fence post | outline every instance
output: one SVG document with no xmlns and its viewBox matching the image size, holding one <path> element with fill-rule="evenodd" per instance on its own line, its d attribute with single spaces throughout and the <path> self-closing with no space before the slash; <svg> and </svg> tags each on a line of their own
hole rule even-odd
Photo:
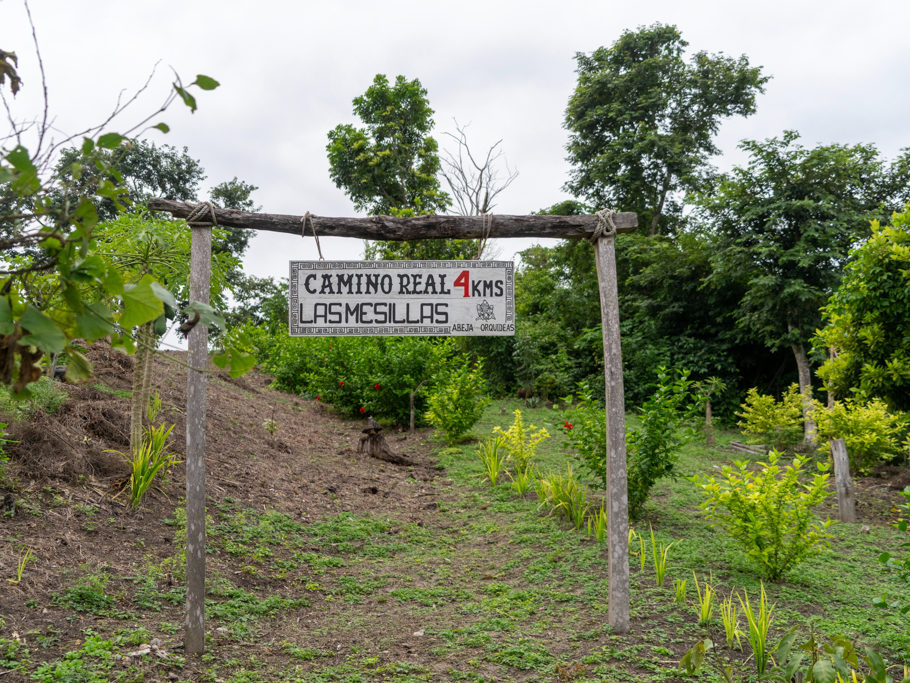
<svg viewBox="0 0 910 683">
<path fill-rule="evenodd" d="M 187 404 L 186 413 L 186 575 L 187 588 L 186 605 L 185 654 L 198 655 L 204 651 L 205 637 L 205 596 L 206 570 L 205 547 L 206 534 L 205 523 L 205 485 L 206 369 L 208 360 L 207 327 L 199 321 L 188 333 Z M 190 301 L 208 304 L 210 295 L 211 250 L 212 229 L 208 226 L 191 226 L 192 239 L 191 250 Z"/>
<path fill-rule="evenodd" d="M 834 439 L 831 444 L 831 449 L 834 467 L 840 522 L 856 522 L 854 488 L 850 474 L 847 448 L 843 439 Z"/>
<path fill-rule="evenodd" d="M 625 432 L 625 413 L 615 252 L 615 234 L 607 234 L 597 240 L 595 248 L 601 307 L 604 356 L 607 448 L 606 457 L 606 485 L 608 516 L 608 620 L 615 633 L 628 633 L 630 628 L 630 580 L 628 556 L 628 499 Z"/>
</svg>

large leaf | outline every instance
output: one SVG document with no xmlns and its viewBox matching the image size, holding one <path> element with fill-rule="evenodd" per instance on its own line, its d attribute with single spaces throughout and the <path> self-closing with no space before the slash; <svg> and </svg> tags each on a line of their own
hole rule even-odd
<svg viewBox="0 0 910 683">
<path fill-rule="evenodd" d="M 92 378 L 92 368 L 90 363 L 84 355 L 71 348 L 67 353 L 67 363 L 65 375 L 65 379 L 69 382 L 77 382 Z"/>
<path fill-rule="evenodd" d="M 198 314 L 200 323 L 208 326 L 213 325 L 223 330 L 226 329 L 226 323 L 222 315 L 218 313 L 210 306 L 197 301 L 192 301 L 186 310 L 188 314 Z"/>
<path fill-rule="evenodd" d="M 145 275 L 139 282 L 124 286 L 122 298 L 123 302 L 123 309 L 119 321 L 120 326 L 126 330 L 151 321 L 162 315 L 164 311 L 163 303 L 156 294 L 152 286 L 155 281 L 150 275 Z"/>
<path fill-rule="evenodd" d="M 55 321 L 40 311 L 30 303 L 20 319 L 20 324 L 29 334 L 20 339 L 20 343 L 32 345 L 47 353 L 59 353 L 63 351 L 66 345 L 66 337 L 63 331 Z"/>
<path fill-rule="evenodd" d="M 102 302 L 95 302 L 85 306 L 84 312 L 76 317 L 76 335 L 89 342 L 106 337 L 114 331 L 114 322 L 112 314 Z"/>
<path fill-rule="evenodd" d="M 157 282 L 152 282 L 151 286 L 156 295 L 164 304 L 174 310 L 178 309 L 178 304 L 173 294 L 167 289 Z"/>
<path fill-rule="evenodd" d="M 212 359 L 213 364 L 222 369 L 228 369 L 230 377 L 235 378 L 240 376 L 251 370 L 255 365 L 256 360 L 253 355 L 239 350 L 240 349 L 227 348 L 222 352 L 213 356 Z"/>
</svg>

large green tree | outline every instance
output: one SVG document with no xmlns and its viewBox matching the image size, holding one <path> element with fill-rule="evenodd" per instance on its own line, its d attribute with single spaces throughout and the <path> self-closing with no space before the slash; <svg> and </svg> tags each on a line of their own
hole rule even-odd
<svg viewBox="0 0 910 683">
<path fill-rule="evenodd" d="M 834 351 L 818 371 L 828 390 L 840 397 L 852 396 L 864 400 L 883 398 L 893 410 L 910 410 L 910 205 L 904 211 L 893 215 L 889 225 L 883 226 L 874 220 L 870 238 L 852 252 L 842 281 L 824 309 L 825 326 L 815 340 L 822 349 Z"/>
<path fill-rule="evenodd" d="M 449 205 L 449 197 L 441 188 L 438 175 L 441 169 L 437 142 L 430 134 L 434 121 L 426 90 L 417 78 L 410 81 L 400 74 L 391 85 L 386 75 L 378 74 L 366 92 L 353 100 L 354 114 L 363 122 L 363 128 L 343 123 L 329 132 L 327 149 L 331 178 L 352 200 L 356 209 L 375 215 L 383 214 L 405 216 L 443 212 Z M 405 242 L 378 242 L 367 245 L 367 258 L 467 258 L 475 248 L 470 241 L 417 240 Z"/>
<path fill-rule="evenodd" d="M 734 312 L 740 331 L 772 349 L 791 349 L 796 363 L 800 388 L 808 407 L 811 393 L 811 368 L 807 345 L 821 323 L 820 310 L 837 287 L 851 247 L 869 235 L 870 220 L 885 218 L 906 200 L 910 179 L 910 157 L 906 154 L 890 165 L 883 160 L 872 145 L 826 145 L 808 149 L 799 144 L 797 132 L 786 131 L 781 138 L 742 142 L 740 146 L 750 157 L 748 164 L 721 177 L 714 190 L 699 199 L 704 216 L 720 238 L 713 257 L 715 280 L 744 280 L 745 288 Z M 812 421 L 807 419 L 806 441 L 814 439 Z"/>
<path fill-rule="evenodd" d="M 567 157 L 573 168 L 566 189 L 594 206 L 638 212 L 640 225 L 647 227 L 650 234 L 673 232 L 682 220 L 682 195 L 702 186 L 710 157 L 718 152 L 713 139 L 723 118 L 735 115 L 749 115 L 755 111 L 755 99 L 768 79 L 743 56 L 736 58 L 699 51 L 687 61 L 682 58 L 687 44 L 675 26 L 656 24 L 636 31 L 626 31 L 612 46 L 599 48 L 591 54 L 576 54 L 578 82 L 566 109 L 565 126 L 570 133 Z"/>
</svg>

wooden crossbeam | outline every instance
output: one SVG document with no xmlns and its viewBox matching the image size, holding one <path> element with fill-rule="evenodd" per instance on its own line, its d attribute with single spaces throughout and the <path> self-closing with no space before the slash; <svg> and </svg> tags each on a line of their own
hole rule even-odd
<svg viewBox="0 0 910 683">
<path fill-rule="evenodd" d="M 541 237 L 556 238 L 591 237 L 598 223 L 597 215 L 561 216 L 542 215 L 522 216 L 493 214 L 486 216 L 441 216 L 431 215 L 402 218 L 387 216 L 373 216 L 357 218 L 317 216 L 310 214 L 305 236 L 312 236 L 313 226 L 320 237 L 345 237 L 378 240 L 398 241 L 422 239 L 459 239 Z M 304 216 L 246 212 L 228 209 L 214 208 L 215 217 L 219 226 L 293 234 L 302 234 Z M 198 203 L 154 198 L 147 203 L 150 209 L 170 212 L 176 218 L 186 218 Z M 614 213 L 613 219 L 618 232 L 632 232 L 637 226 L 637 214 L 633 212 Z"/>
</svg>

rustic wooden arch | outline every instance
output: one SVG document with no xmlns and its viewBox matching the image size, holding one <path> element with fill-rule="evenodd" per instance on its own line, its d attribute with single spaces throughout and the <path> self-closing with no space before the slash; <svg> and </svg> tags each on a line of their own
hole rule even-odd
<svg viewBox="0 0 910 683">
<path fill-rule="evenodd" d="M 617 634 L 629 632 L 630 594 L 628 551 L 628 503 L 625 432 L 625 414 L 615 253 L 615 235 L 612 231 L 602 232 L 604 218 L 597 215 L 571 216 L 516 216 L 512 215 L 478 216 L 421 216 L 405 218 L 382 216 L 354 218 L 251 213 L 180 201 L 153 199 L 148 202 L 151 209 L 170 212 L 174 217 L 188 219 L 192 229 L 190 300 L 208 304 L 211 257 L 211 225 L 303 235 L 304 223 L 321 236 L 398 241 L 421 239 L 463 239 L 533 237 L 594 239 L 603 329 L 607 449 L 606 456 L 606 487 L 608 511 L 608 623 Z M 197 323 L 188 335 L 188 361 L 186 455 L 187 607 L 185 653 L 198 655 L 204 651 L 205 598 L 205 421 L 207 346 L 207 326 Z M 627 212 L 610 214 L 617 233 L 632 232 L 637 226 L 637 214 Z"/>
</svg>

